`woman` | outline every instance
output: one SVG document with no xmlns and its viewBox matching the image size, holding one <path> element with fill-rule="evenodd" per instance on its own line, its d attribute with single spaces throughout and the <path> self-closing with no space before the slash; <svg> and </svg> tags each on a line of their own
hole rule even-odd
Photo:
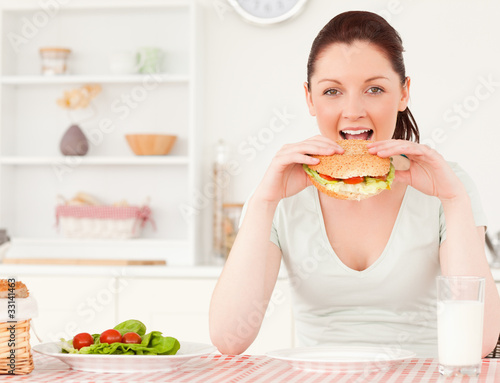
<svg viewBox="0 0 500 383">
<path fill-rule="evenodd" d="M 332 19 L 316 37 L 309 56 L 307 82 L 304 86 L 310 114 L 316 117 L 321 135 L 295 144 L 286 145 L 276 154 L 258 187 L 250 199 L 238 235 L 212 297 L 210 312 L 210 329 L 212 341 L 222 353 L 236 354 L 245 351 L 257 335 L 283 259 L 291 281 L 297 334 L 300 345 L 348 344 L 375 345 L 413 350 L 421 357 L 437 356 L 436 305 L 435 276 L 440 275 L 472 275 L 486 277 L 483 355 L 487 355 L 495 346 L 500 329 L 500 299 L 486 260 L 484 248 L 485 220 L 475 188 L 469 177 L 456 165 L 447 163 L 440 154 L 426 146 L 418 144 L 418 128 L 408 108 L 410 80 L 405 73 L 402 42 L 397 32 L 382 18 L 373 13 L 356 11 L 341 14 Z M 382 157 L 405 155 L 410 159 L 410 170 L 398 171 L 391 190 L 360 202 L 333 199 L 319 192 L 312 186 L 301 164 L 315 165 L 320 161 L 310 155 L 329 155 L 343 152 L 336 139 L 370 139 L 369 152 Z"/>
</svg>

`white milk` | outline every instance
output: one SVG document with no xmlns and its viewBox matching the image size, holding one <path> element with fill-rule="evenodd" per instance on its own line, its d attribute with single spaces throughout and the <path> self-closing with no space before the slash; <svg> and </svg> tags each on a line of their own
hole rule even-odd
<svg viewBox="0 0 500 383">
<path fill-rule="evenodd" d="M 481 364 L 484 302 L 461 300 L 438 301 L 437 321 L 438 327 L 438 345 L 439 363 L 448 366 L 467 366 Z"/>
</svg>

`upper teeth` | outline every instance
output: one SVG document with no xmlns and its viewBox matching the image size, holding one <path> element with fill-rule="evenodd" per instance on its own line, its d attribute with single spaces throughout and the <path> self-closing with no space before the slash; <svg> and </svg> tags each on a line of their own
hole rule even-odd
<svg viewBox="0 0 500 383">
<path fill-rule="evenodd" d="M 368 129 L 364 130 L 344 130 L 342 131 L 344 134 L 355 135 L 371 131 Z"/>
</svg>

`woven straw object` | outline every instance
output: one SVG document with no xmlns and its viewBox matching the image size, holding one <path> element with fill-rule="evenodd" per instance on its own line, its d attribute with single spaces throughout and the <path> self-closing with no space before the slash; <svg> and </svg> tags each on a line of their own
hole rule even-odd
<svg viewBox="0 0 500 383">
<path fill-rule="evenodd" d="M 32 371 L 34 367 L 31 349 L 29 340 L 30 338 L 30 323 L 29 319 L 24 321 L 14 322 L 0 322 L 0 374 L 10 374 L 19 375 L 28 374 Z M 11 361 L 12 349 L 15 350 L 13 364 Z M 16 344 L 13 346 L 8 344 L 12 339 Z M 15 331 L 13 331 L 11 326 L 15 326 Z M 14 334 L 14 339 L 11 338 L 11 334 Z"/>
<path fill-rule="evenodd" d="M 139 237 L 146 222 L 150 221 L 154 228 L 154 223 L 151 217 L 151 209 L 147 206 L 109 206 L 105 205 L 95 206 L 80 206 L 58 205 L 56 211 L 57 224 L 60 225 L 61 231 L 65 237 L 72 238 L 104 238 L 125 239 Z"/>
</svg>

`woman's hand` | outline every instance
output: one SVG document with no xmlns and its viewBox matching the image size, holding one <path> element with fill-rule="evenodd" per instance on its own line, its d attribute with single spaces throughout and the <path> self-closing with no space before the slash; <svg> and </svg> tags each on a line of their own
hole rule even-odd
<svg viewBox="0 0 500 383">
<path fill-rule="evenodd" d="M 320 161 L 308 154 L 321 155 L 332 155 L 336 153 L 340 154 L 344 152 L 343 148 L 339 146 L 336 142 L 320 135 L 319 135 L 301 142 L 283 146 L 274 157 L 254 195 L 265 201 L 273 203 L 277 203 L 282 199 L 296 194 L 311 184 L 308 176 L 302 168 L 302 164 L 313 165 L 317 165 Z"/>
<path fill-rule="evenodd" d="M 368 151 L 381 157 L 389 157 L 404 154 L 410 161 L 410 166 L 409 170 L 401 171 L 396 171 L 396 179 L 406 184 L 411 186 L 425 194 L 438 197 L 442 201 L 447 200 L 451 200 L 465 192 L 464 186 L 448 164 L 438 152 L 428 146 L 404 140 L 387 140 L 375 142 L 368 144 Z"/>
</svg>

